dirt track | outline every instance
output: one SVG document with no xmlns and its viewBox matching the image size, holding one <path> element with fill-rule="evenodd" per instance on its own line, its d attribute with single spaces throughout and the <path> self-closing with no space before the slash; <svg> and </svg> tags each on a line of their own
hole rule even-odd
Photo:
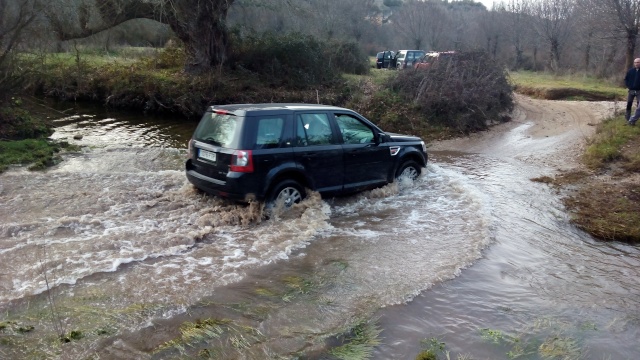
<svg viewBox="0 0 640 360">
<path fill-rule="evenodd" d="M 516 94 L 516 107 L 512 114 L 512 122 L 498 125 L 485 132 L 471 135 L 467 137 L 443 141 L 431 144 L 430 150 L 443 150 L 481 153 L 500 158 L 512 158 L 531 163 L 535 163 L 561 170 L 568 170 L 578 166 L 578 160 L 588 140 L 595 132 L 595 125 L 605 118 L 624 108 L 624 103 L 611 101 L 590 102 L 584 101 L 565 101 L 539 100 Z"/>
</svg>

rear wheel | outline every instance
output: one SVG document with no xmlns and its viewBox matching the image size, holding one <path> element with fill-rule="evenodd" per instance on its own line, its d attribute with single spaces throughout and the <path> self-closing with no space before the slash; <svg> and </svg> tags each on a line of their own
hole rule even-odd
<svg viewBox="0 0 640 360">
<path fill-rule="evenodd" d="M 421 172 L 421 167 L 415 161 L 411 160 L 407 160 L 399 167 L 396 173 L 396 178 L 408 178 L 412 180 L 416 180 L 420 176 Z"/>
<path fill-rule="evenodd" d="M 291 207 L 293 204 L 298 203 L 306 196 L 304 189 L 297 181 L 293 180 L 284 180 L 277 184 L 273 189 L 270 195 L 269 199 L 270 205 L 277 206 L 281 202 L 285 208 Z"/>
</svg>

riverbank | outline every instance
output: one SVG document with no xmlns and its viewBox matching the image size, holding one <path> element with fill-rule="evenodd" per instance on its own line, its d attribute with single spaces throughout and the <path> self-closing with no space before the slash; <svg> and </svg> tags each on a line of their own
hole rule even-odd
<svg viewBox="0 0 640 360">
<path fill-rule="evenodd" d="M 515 157 L 528 163 L 534 163 L 545 167 L 548 171 L 530 179 L 533 181 L 547 183 L 555 189 L 571 215 L 571 222 L 598 239 L 636 243 L 640 242 L 640 180 L 636 150 L 640 143 L 640 129 L 625 126 L 623 117 L 618 114 L 625 103 L 613 101 L 567 101 L 534 99 L 523 95 L 518 95 L 512 122 L 495 126 L 490 131 L 435 143 L 430 150 L 459 150 L 467 152 L 480 152 L 499 157 Z M 599 153 L 603 147 L 607 149 L 606 153 Z M 495 146 L 498 142 L 509 146 Z"/>
</svg>

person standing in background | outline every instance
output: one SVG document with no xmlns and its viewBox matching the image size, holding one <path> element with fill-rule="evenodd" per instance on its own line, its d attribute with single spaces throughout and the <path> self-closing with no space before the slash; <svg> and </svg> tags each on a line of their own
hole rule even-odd
<svg viewBox="0 0 640 360">
<path fill-rule="evenodd" d="M 638 114 L 637 103 L 636 106 L 636 113 L 631 119 L 631 110 L 633 105 L 634 99 L 638 102 L 640 93 L 640 58 L 636 58 L 634 61 L 634 67 L 628 70 L 626 74 L 624 79 L 625 85 L 628 89 L 628 93 L 626 109 L 625 118 L 630 125 L 634 125 L 638 118 Z"/>
</svg>

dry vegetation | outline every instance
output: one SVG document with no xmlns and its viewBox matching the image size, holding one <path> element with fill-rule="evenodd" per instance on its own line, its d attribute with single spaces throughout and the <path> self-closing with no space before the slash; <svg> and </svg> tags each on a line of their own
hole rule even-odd
<svg viewBox="0 0 640 360">
<path fill-rule="evenodd" d="M 586 170 L 569 172 L 558 175 L 554 178 L 545 177 L 532 180 L 549 183 L 558 188 L 563 195 L 563 201 L 572 215 L 572 222 L 595 237 L 604 240 L 622 241 L 632 243 L 640 243 L 640 161 L 636 150 L 640 144 L 640 129 L 624 126 L 624 120 L 622 117 L 608 120 L 599 125 L 598 131 L 582 158 Z"/>
</svg>

